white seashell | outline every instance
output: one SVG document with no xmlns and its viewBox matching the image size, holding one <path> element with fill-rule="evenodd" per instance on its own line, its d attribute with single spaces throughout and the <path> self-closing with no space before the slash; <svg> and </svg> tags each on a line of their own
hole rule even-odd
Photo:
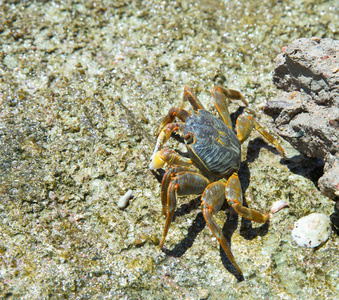
<svg viewBox="0 0 339 300">
<path fill-rule="evenodd" d="M 282 200 L 280 200 L 275 202 L 274 202 L 271 208 L 271 214 L 273 214 L 277 212 L 283 208 L 289 205 L 288 204 L 288 203 Z"/>
<path fill-rule="evenodd" d="M 294 228 L 292 231 L 292 236 L 294 240 L 298 245 L 311 248 L 316 247 L 325 242 L 329 238 L 331 231 L 331 224 L 330 220 L 326 215 L 317 213 L 313 213 L 300 219 L 294 224 Z"/>
<path fill-rule="evenodd" d="M 119 208 L 122 209 L 126 208 L 130 199 L 131 199 L 132 194 L 132 190 L 128 190 L 125 194 L 125 195 L 120 198 L 117 205 L 118 205 Z"/>
</svg>

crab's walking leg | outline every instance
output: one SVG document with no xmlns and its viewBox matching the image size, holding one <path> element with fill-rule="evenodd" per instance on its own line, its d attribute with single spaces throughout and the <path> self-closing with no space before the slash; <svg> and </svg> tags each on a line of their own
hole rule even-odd
<svg viewBox="0 0 339 300">
<path fill-rule="evenodd" d="M 226 184 L 227 185 L 225 193 L 227 201 L 232 208 L 240 215 L 245 218 L 259 223 L 265 223 L 269 219 L 270 215 L 269 213 L 263 214 L 260 213 L 255 210 L 246 207 L 241 204 L 243 203 L 241 185 L 237 174 L 235 172 L 228 180 Z"/>
<path fill-rule="evenodd" d="M 229 112 L 228 107 L 228 103 L 227 103 L 225 95 L 220 88 L 221 87 L 215 86 L 213 90 L 211 91 L 214 102 L 218 112 L 220 116 L 226 125 L 231 129 L 232 129 L 232 123 Z"/>
<path fill-rule="evenodd" d="M 173 165 L 175 166 L 170 167 L 165 173 L 162 180 L 161 187 L 161 193 L 162 211 L 164 215 L 167 215 L 167 193 L 169 185 L 171 180 L 177 173 L 185 171 L 191 172 L 195 172 L 200 173 L 198 169 L 193 166 L 189 167 L 185 166 Z"/>
<path fill-rule="evenodd" d="M 242 100 L 245 105 L 248 106 L 248 104 L 244 97 L 243 97 L 241 93 L 235 90 L 227 89 L 221 86 L 215 86 L 213 90 L 211 91 L 213 99 L 218 112 L 220 116 L 223 120 L 226 125 L 231 129 L 232 129 L 232 123 L 229 112 L 228 107 L 228 103 L 227 99 L 238 99 Z"/>
<path fill-rule="evenodd" d="M 237 135 L 240 142 L 243 143 L 249 136 L 254 127 L 263 137 L 264 137 L 271 143 L 276 146 L 280 153 L 285 157 L 285 153 L 283 149 L 275 138 L 258 123 L 253 117 L 245 115 L 240 115 L 237 119 L 236 123 Z"/>
<path fill-rule="evenodd" d="M 213 217 L 213 214 L 217 213 L 220 209 L 225 199 L 225 191 L 226 185 L 223 181 L 218 181 L 212 183 L 208 185 L 203 194 L 201 199 L 202 201 L 202 212 L 208 226 L 211 230 L 213 234 L 217 239 L 228 257 L 230 261 L 235 267 L 240 275 L 242 275 L 242 272 L 240 268 L 237 264 L 229 246 L 227 241 L 224 236 L 221 229 L 216 223 Z"/>
<path fill-rule="evenodd" d="M 192 89 L 189 88 L 185 86 L 184 90 L 183 101 L 183 106 L 186 101 L 189 101 L 192 106 L 195 110 L 202 109 L 206 110 L 205 109 L 200 101 L 193 92 Z"/>
<path fill-rule="evenodd" d="M 185 121 L 188 116 L 189 115 L 187 111 L 182 108 L 172 107 L 164 118 L 160 124 L 156 133 L 156 136 L 158 136 L 166 125 L 173 122 L 176 116 L 178 118 L 183 122 L 185 122 Z"/>
<path fill-rule="evenodd" d="M 180 119 L 184 123 L 186 119 L 189 115 L 189 114 L 183 107 L 186 101 L 190 102 L 190 103 L 195 110 L 202 109 L 204 109 L 203 105 L 195 95 L 191 89 L 185 86 L 184 90 L 183 101 L 180 107 L 179 108 L 175 107 L 172 107 L 162 121 L 158 128 L 157 133 L 156 131 L 156 136 L 158 136 L 166 125 L 173 122 L 176 117 Z"/>
<path fill-rule="evenodd" d="M 167 193 L 167 217 L 160 246 L 162 248 L 164 245 L 165 240 L 170 224 L 171 224 L 176 206 L 176 194 L 181 195 L 185 195 L 198 194 L 202 193 L 208 184 L 210 183 L 208 179 L 202 175 L 197 173 L 184 171 L 179 173 L 170 181 Z"/>
<path fill-rule="evenodd" d="M 247 106 L 248 106 L 248 103 L 244 97 L 239 91 L 231 89 L 228 89 L 222 86 L 215 86 L 214 89 L 220 89 L 224 94 L 227 98 L 231 99 L 240 100 Z"/>
</svg>

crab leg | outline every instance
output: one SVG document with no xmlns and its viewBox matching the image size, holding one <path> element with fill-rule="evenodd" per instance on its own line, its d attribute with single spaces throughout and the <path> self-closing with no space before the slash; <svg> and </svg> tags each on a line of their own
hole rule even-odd
<svg viewBox="0 0 339 300">
<path fill-rule="evenodd" d="M 170 167 L 165 173 L 162 180 L 161 187 L 161 193 L 162 211 L 164 215 L 167 215 L 167 193 L 170 182 L 173 177 L 177 173 L 185 171 L 194 172 L 200 173 L 198 169 L 197 169 L 193 166 L 191 167 L 175 165 L 175 166 Z"/>
<path fill-rule="evenodd" d="M 187 111 L 182 108 L 172 107 L 164 118 L 160 124 L 156 133 L 156 136 L 158 136 L 166 125 L 173 122 L 176 116 L 178 118 L 183 122 L 185 122 L 185 121 L 188 116 L 189 115 Z"/>
<path fill-rule="evenodd" d="M 226 125 L 231 129 L 232 129 L 232 123 L 229 112 L 228 108 L 228 104 L 226 100 L 225 94 L 222 91 L 220 87 L 216 86 L 215 86 L 213 90 L 211 91 L 214 102 L 218 112 L 220 116 Z"/>
<path fill-rule="evenodd" d="M 232 208 L 240 215 L 245 218 L 259 223 L 264 223 L 268 220 L 270 215 L 269 213 L 263 214 L 260 213 L 255 210 L 246 207 L 242 205 L 243 201 L 242 196 L 242 192 L 240 182 L 237 174 L 235 172 L 228 180 L 226 184 L 227 185 L 225 193 L 227 201 Z"/>
<path fill-rule="evenodd" d="M 221 89 L 221 90 L 227 98 L 231 99 L 240 100 L 247 106 L 248 106 L 248 102 L 246 101 L 244 97 L 239 91 L 231 89 L 228 89 L 222 86 L 215 86 L 214 89 Z"/>
<path fill-rule="evenodd" d="M 275 138 L 258 123 L 253 117 L 245 115 L 240 115 L 237 119 L 236 123 L 237 135 L 240 142 L 241 143 L 242 143 L 248 138 L 250 134 L 254 127 L 264 138 L 265 138 L 271 143 L 276 146 L 280 153 L 285 157 L 285 153 L 283 149 Z"/>
<path fill-rule="evenodd" d="M 176 195 L 185 195 L 198 194 L 202 193 L 208 184 L 210 183 L 208 179 L 202 175 L 197 173 L 184 171 L 179 173 L 170 181 L 167 193 L 167 216 L 162 238 L 160 245 L 161 249 L 164 245 L 165 240 L 170 224 L 171 224 L 176 206 Z"/>
<path fill-rule="evenodd" d="M 158 136 L 166 125 L 173 122 L 176 116 L 178 118 L 183 122 L 185 122 L 186 118 L 190 115 L 189 114 L 183 107 L 186 101 L 190 102 L 190 103 L 195 110 L 201 109 L 205 109 L 202 104 L 199 100 L 195 95 L 191 89 L 185 86 L 184 90 L 183 101 L 180 107 L 179 108 L 175 107 L 172 107 L 162 121 L 156 133 L 156 136 Z"/>
<path fill-rule="evenodd" d="M 219 242 L 228 257 L 230 261 L 235 267 L 239 274 L 242 275 L 242 272 L 240 268 L 237 264 L 229 246 L 229 245 L 220 228 L 216 223 L 213 217 L 213 214 L 216 214 L 220 209 L 225 199 L 225 194 L 226 184 L 221 181 L 217 181 L 209 184 L 202 195 L 202 212 L 208 226 L 212 232 Z"/>
<path fill-rule="evenodd" d="M 186 101 L 189 101 L 190 103 L 194 109 L 195 110 L 202 109 L 206 110 L 205 109 L 200 101 L 193 92 L 192 89 L 189 88 L 185 86 L 184 90 L 183 101 L 183 106 Z"/>
<path fill-rule="evenodd" d="M 248 107 L 248 103 L 240 92 L 235 90 L 229 89 L 227 89 L 221 86 L 214 86 L 214 88 L 211 92 L 214 100 L 215 105 L 220 116 L 226 125 L 231 129 L 232 129 L 232 124 L 228 108 L 228 103 L 227 99 L 235 99 L 242 100 L 243 103 Z"/>
</svg>

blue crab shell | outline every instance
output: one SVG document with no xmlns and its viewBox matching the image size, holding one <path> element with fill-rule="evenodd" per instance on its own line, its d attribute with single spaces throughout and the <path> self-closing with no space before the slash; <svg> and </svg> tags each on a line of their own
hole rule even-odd
<svg viewBox="0 0 339 300">
<path fill-rule="evenodd" d="M 222 121 L 209 112 L 201 109 L 191 112 L 189 116 L 185 121 L 184 134 L 193 134 L 193 140 L 186 142 L 187 149 L 191 159 L 198 167 L 204 175 L 208 175 L 209 177 L 220 178 L 230 176 L 233 172 L 237 172 L 239 169 L 241 161 L 241 145 L 235 133 Z"/>
</svg>

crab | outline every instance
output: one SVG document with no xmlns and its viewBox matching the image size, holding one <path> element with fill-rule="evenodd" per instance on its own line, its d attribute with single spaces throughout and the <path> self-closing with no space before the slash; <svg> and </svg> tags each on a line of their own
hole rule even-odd
<svg viewBox="0 0 339 300">
<path fill-rule="evenodd" d="M 285 152 L 276 139 L 267 131 L 250 115 L 240 115 L 236 122 L 236 135 L 232 129 L 232 124 L 228 108 L 229 99 L 241 100 L 245 106 L 249 106 L 241 92 L 216 85 L 211 92 L 217 110 L 221 120 L 206 110 L 190 88 L 185 87 L 182 106 L 178 107 L 172 107 L 161 123 L 157 131 L 157 141 L 151 160 L 150 169 L 154 170 L 162 168 L 167 163 L 168 168 L 163 177 L 161 184 L 161 191 L 162 213 L 167 217 L 159 247 L 163 248 L 168 231 L 173 218 L 176 207 L 176 195 L 182 195 L 201 194 L 201 207 L 204 218 L 208 226 L 222 247 L 231 262 L 242 277 L 242 271 L 237 264 L 226 239 L 212 216 L 220 210 L 226 198 L 228 204 L 241 216 L 255 222 L 264 223 L 269 220 L 271 214 L 279 210 L 287 204 L 283 203 L 274 204 L 270 212 L 263 214 L 250 208 L 243 206 L 243 199 L 240 181 L 237 173 L 240 167 L 241 159 L 241 145 L 249 136 L 252 130 L 255 129 L 279 150 L 284 157 Z M 174 132 L 183 136 L 189 157 L 184 157 L 164 146 Z M 189 112 L 183 108 L 186 101 L 191 103 L 192 108 Z M 174 122 L 177 117 L 180 121 Z"/>
</svg>

